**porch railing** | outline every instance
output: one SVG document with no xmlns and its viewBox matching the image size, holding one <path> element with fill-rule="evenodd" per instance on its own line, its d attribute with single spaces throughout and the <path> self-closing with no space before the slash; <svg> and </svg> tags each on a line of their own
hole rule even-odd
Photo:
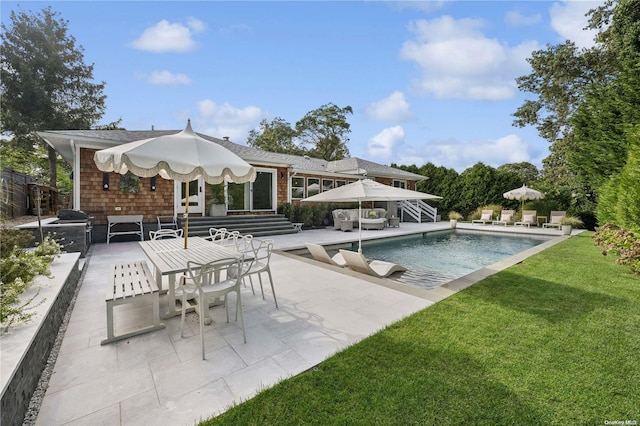
<svg viewBox="0 0 640 426">
<path fill-rule="evenodd" d="M 421 200 L 403 200 L 399 203 L 401 211 L 401 217 L 404 222 L 406 215 L 419 223 L 421 223 L 426 220 L 436 222 L 437 218 L 437 208 L 433 207 Z"/>
</svg>

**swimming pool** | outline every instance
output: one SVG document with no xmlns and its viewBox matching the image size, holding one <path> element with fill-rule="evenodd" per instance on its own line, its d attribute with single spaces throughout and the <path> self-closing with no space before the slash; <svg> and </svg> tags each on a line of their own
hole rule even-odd
<svg viewBox="0 0 640 426">
<path fill-rule="evenodd" d="M 493 232 L 458 230 L 452 231 L 441 231 L 409 236 L 363 242 L 362 251 L 366 257 L 397 263 L 410 269 L 397 280 L 422 288 L 432 288 L 468 274 L 549 240 L 554 237 L 535 235 L 518 235 Z"/>
</svg>

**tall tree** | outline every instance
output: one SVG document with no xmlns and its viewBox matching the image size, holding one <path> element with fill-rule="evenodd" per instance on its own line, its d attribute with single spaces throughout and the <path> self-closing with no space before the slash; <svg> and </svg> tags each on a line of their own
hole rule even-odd
<svg viewBox="0 0 640 426">
<path fill-rule="evenodd" d="M 295 140 L 297 133 L 286 120 L 276 116 L 270 123 L 265 118 L 260 122 L 259 129 L 252 129 L 249 133 L 247 140 L 247 145 L 270 152 L 274 152 L 297 155 L 302 155 L 306 153 L 304 149 L 297 145 Z"/>
<path fill-rule="evenodd" d="M 0 131 L 13 134 L 13 142 L 32 149 L 35 143 L 41 143 L 34 132 L 44 130 L 89 129 L 101 118 L 105 110 L 104 82 L 93 83 L 93 65 L 84 64 L 83 48 L 77 45 L 74 37 L 68 34 L 68 22 L 60 18 L 58 13 L 48 7 L 39 12 L 12 11 L 10 15 L 10 26 L 1 25 L 2 33 L 0 92 Z M 56 165 L 57 156 L 53 148 L 48 147 L 50 185 L 55 187 L 57 178 Z"/>
<path fill-rule="evenodd" d="M 499 166 L 497 169 L 500 172 L 511 172 L 516 174 L 519 178 L 523 184 L 530 185 L 536 181 L 540 178 L 540 172 L 534 164 L 527 162 L 521 162 L 519 163 L 510 163 Z"/>
<path fill-rule="evenodd" d="M 296 129 L 300 143 L 308 148 L 309 155 L 316 158 L 322 158 L 328 161 L 339 160 L 349 156 L 349 151 L 346 144 L 349 140 L 348 135 L 350 132 L 350 125 L 347 120 L 347 114 L 353 114 L 353 109 L 349 106 L 341 108 L 331 103 L 309 112 L 301 119 L 296 124 Z"/>
</svg>

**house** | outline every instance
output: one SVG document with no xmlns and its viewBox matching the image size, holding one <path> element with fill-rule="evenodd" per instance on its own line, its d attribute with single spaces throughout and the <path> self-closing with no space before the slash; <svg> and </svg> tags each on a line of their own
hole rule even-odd
<svg viewBox="0 0 640 426">
<path fill-rule="evenodd" d="M 146 178 L 100 172 L 93 161 L 95 151 L 125 143 L 180 132 L 176 130 L 129 131 L 125 130 L 64 130 L 37 132 L 41 137 L 73 166 L 73 191 L 71 208 L 81 210 L 94 217 L 95 226 L 106 225 L 108 215 L 144 215 L 144 223 L 156 223 L 157 216 L 174 216 L 184 213 L 187 185 L 160 177 Z M 414 190 L 417 182 L 426 177 L 358 158 L 350 158 L 334 161 L 270 152 L 231 142 L 228 138 L 219 139 L 200 134 L 204 138 L 224 146 L 255 167 L 257 171 L 257 178 L 253 183 L 239 184 L 229 183 L 220 198 L 226 198 L 226 215 L 241 215 L 276 214 L 278 206 L 287 203 L 298 203 L 301 199 L 322 191 L 346 184 L 364 176 L 386 184 Z M 194 216 L 207 214 L 207 203 L 216 197 L 216 188 L 201 181 L 189 182 L 189 215 Z"/>
</svg>

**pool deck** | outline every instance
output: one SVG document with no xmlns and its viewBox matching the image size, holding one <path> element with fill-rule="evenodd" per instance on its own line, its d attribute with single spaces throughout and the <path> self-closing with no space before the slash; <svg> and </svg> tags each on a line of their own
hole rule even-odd
<svg viewBox="0 0 640 426">
<path fill-rule="evenodd" d="M 333 354 L 375 333 L 386 326 L 439 301 L 508 266 L 563 240 L 560 231 L 458 223 L 458 228 L 502 232 L 534 233 L 559 237 L 435 289 L 424 290 L 408 287 L 391 280 L 377 279 L 285 252 L 303 248 L 305 241 L 329 245 L 358 242 L 358 232 L 343 232 L 330 229 L 304 231 L 294 234 L 273 237 L 275 250 L 271 265 L 279 308 L 275 307 L 269 284 L 265 288 L 266 301 L 246 287 L 243 293 L 247 338 L 247 344 L 242 342 L 242 332 L 236 322 L 226 323 L 223 307 L 215 307 L 210 310 L 214 321 L 205 331 L 206 361 L 201 359 L 198 321 L 195 313 L 187 316 L 185 338 L 180 337 L 180 316 L 163 321 L 167 328 L 103 346 L 99 342 L 106 337 L 106 311 L 104 297 L 107 271 L 112 264 L 125 260 L 147 260 L 137 242 L 94 244 L 84 266 L 82 283 L 36 423 L 43 426 L 100 424 L 109 425 L 190 425 L 224 411 L 231 405 L 250 398 L 260 390 L 311 368 Z M 373 239 L 450 229 L 449 222 L 419 224 L 401 223 L 401 227 L 362 231 L 362 241 Z M 116 307 L 116 330 L 136 328 L 147 322 L 152 312 L 149 304 L 141 303 Z M 161 296 L 161 309 L 168 302 Z"/>
</svg>

